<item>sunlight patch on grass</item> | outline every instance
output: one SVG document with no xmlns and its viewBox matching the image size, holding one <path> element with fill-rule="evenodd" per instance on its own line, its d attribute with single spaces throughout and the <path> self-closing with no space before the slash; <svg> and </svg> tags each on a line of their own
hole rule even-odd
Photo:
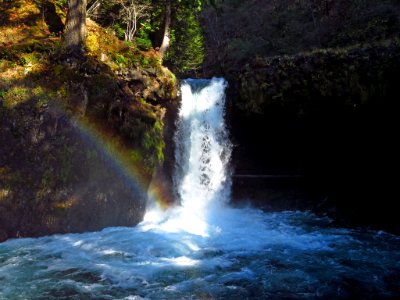
<svg viewBox="0 0 400 300">
<path fill-rule="evenodd" d="M 29 88 L 22 86 L 13 86 L 3 94 L 3 105 L 7 108 L 12 108 L 23 103 L 28 101 L 30 97 L 30 93 Z"/>
<path fill-rule="evenodd" d="M 7 189 L 0 189 L 0 201 L 1 201 L 6 198 L 11 194 L 11 191 Z"/>
</svg>

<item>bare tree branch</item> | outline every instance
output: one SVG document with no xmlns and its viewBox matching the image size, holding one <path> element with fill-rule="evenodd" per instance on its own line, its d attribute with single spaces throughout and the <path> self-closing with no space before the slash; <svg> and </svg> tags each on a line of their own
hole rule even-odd
<svg viewBox="0 0 400 300">
<path fill-rule="evenodd" d="M 147 3 L 141 3 L 136 0 L 116 0 L 116 2 L 120 4 L 123 8 L 120 14 L 126 24 L 125 35 L 125 40 L 132 41 L 137 30 L 137 25 L 139 20 L 144 17 L 149 15 L 150 10 L 151 6 Z"/>
</svg>

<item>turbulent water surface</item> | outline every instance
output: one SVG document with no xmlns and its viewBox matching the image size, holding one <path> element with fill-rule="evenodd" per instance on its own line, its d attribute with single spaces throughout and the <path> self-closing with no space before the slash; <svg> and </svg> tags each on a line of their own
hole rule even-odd
<svg viewBox="0 0 400 300">
<path fill-rule="evenodd" d="M 109 228 L 100 232 L 79 234 L 58 235 L 34 239 L 16 239 L 0 244 L 0 299 L 247 299 L 371 299 L 400 297 L 400 238 L 383 232 L 334 228 L 326 218 L 319 218 L 309 213 L 301 212 L 266 213 L 252 208 L 236 209 L 228 206 L 230 181 L 228 165 L 231 147 L 223 120 L 224 94 L 226 84 L 223 79 L 207 80 L 187 80 L 182 87 L 182 104 L 176 137 L 177 145 L 177 164 L 175 177 L 176 193 L 180 206 L 163 213 L 154 208 L 147 213 L 144 221 L 134 228 Z"/>
</svg>

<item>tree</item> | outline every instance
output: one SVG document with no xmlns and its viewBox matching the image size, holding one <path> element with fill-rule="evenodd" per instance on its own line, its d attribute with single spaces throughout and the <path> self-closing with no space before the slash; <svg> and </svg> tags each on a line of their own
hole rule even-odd
<svg viewBox="0 0 400 300">
<path fill-rule="evenodd" d="M 86 21 L 86 12 L 87 0 L 68 0 L 68 8 L 66 25 L 65 42 L 65 46 L 70 54 L 77 57 L 83 57 L 83 50 L 87 34 Z"/>
<path fill-rule="evenodd" d="M 170 44 L 170 36 L 171 16 L 171 0 L 165 0 L 165 8 L 163 32 L 163 37 L 161 45 L 158 51 L 161 57 L 162 58 L 163 58 Z"/>
<path fill-rule="evenodd" d="M 96 11 L 99 9 L 102 3 L 102 1 L 100 0 L 95 0 L 91 2 L 89 1 L 87 9 L 87 15 L 90 17 L 94 16 Z"/>
<path fill-rule="evenodd" d="M 140 2 L 136 0 L 116 0 L 122 6 L 122 10 L 120 15 L 123 19 L 126 25 L 125 36 L 125 41 L 132 41 L 137 29 L 138 20 L 143 17 L 149 15 L 150 4 L 147 2 Z"/>
<path fill-rule="evenodd" d="M 163 58 L 168 49 L 170 45 L 170 34 L 172 18 L 172 9 L 176 10 L 179 8 L 185 8 L 197 10 L 200 10 L 203 4 L 202 0 L 164 0 L 164 13 L 163 32 L 163 36 L 160 48 L 159 49 L 159 55 Z"/>
<path fill-rule="evenodd" d="M 173 12 L 173 24 L 171 32 L 171 46 L 165 56 L 165 64 L 180 76 L 184 75 L 186 76 L 195 72 L 199 69 L 203 62 L 205 53 L 203 32 L 200 24 L 198 20 L 198 13 L 190 8 L 180 8 Z"/>
</svg>

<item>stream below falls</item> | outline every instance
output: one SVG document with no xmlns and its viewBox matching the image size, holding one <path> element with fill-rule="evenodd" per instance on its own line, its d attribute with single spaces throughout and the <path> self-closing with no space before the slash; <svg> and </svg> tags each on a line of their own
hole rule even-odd
<svg viewBox="0 0 400 300">
<path fill-rule="evenodd" d="M 176 135 L 176 168 L 174 176 L 174 189 L 179 205 L 164 212 L 157 208 L 157 199 L 153 199 L 142 223 L 135 227 L 107 228 L 99 232 L 58 235 L 10 240 L 0 244 L 0 299 L 400 299 L 400 238 L 387 233 L 362 229 L 335 228 L 328 218 L 318 217 L 308 212 L 291 211 L 270 213 L 253 208 L 234 208 L 229 206 L 231 178 L 229 164 L 232 145 L 224 121 L 224 107 L 226 82 L 219 77 L 211 80 L 185 80 L 181 86 L 182 101 Z"/>
</svg>

